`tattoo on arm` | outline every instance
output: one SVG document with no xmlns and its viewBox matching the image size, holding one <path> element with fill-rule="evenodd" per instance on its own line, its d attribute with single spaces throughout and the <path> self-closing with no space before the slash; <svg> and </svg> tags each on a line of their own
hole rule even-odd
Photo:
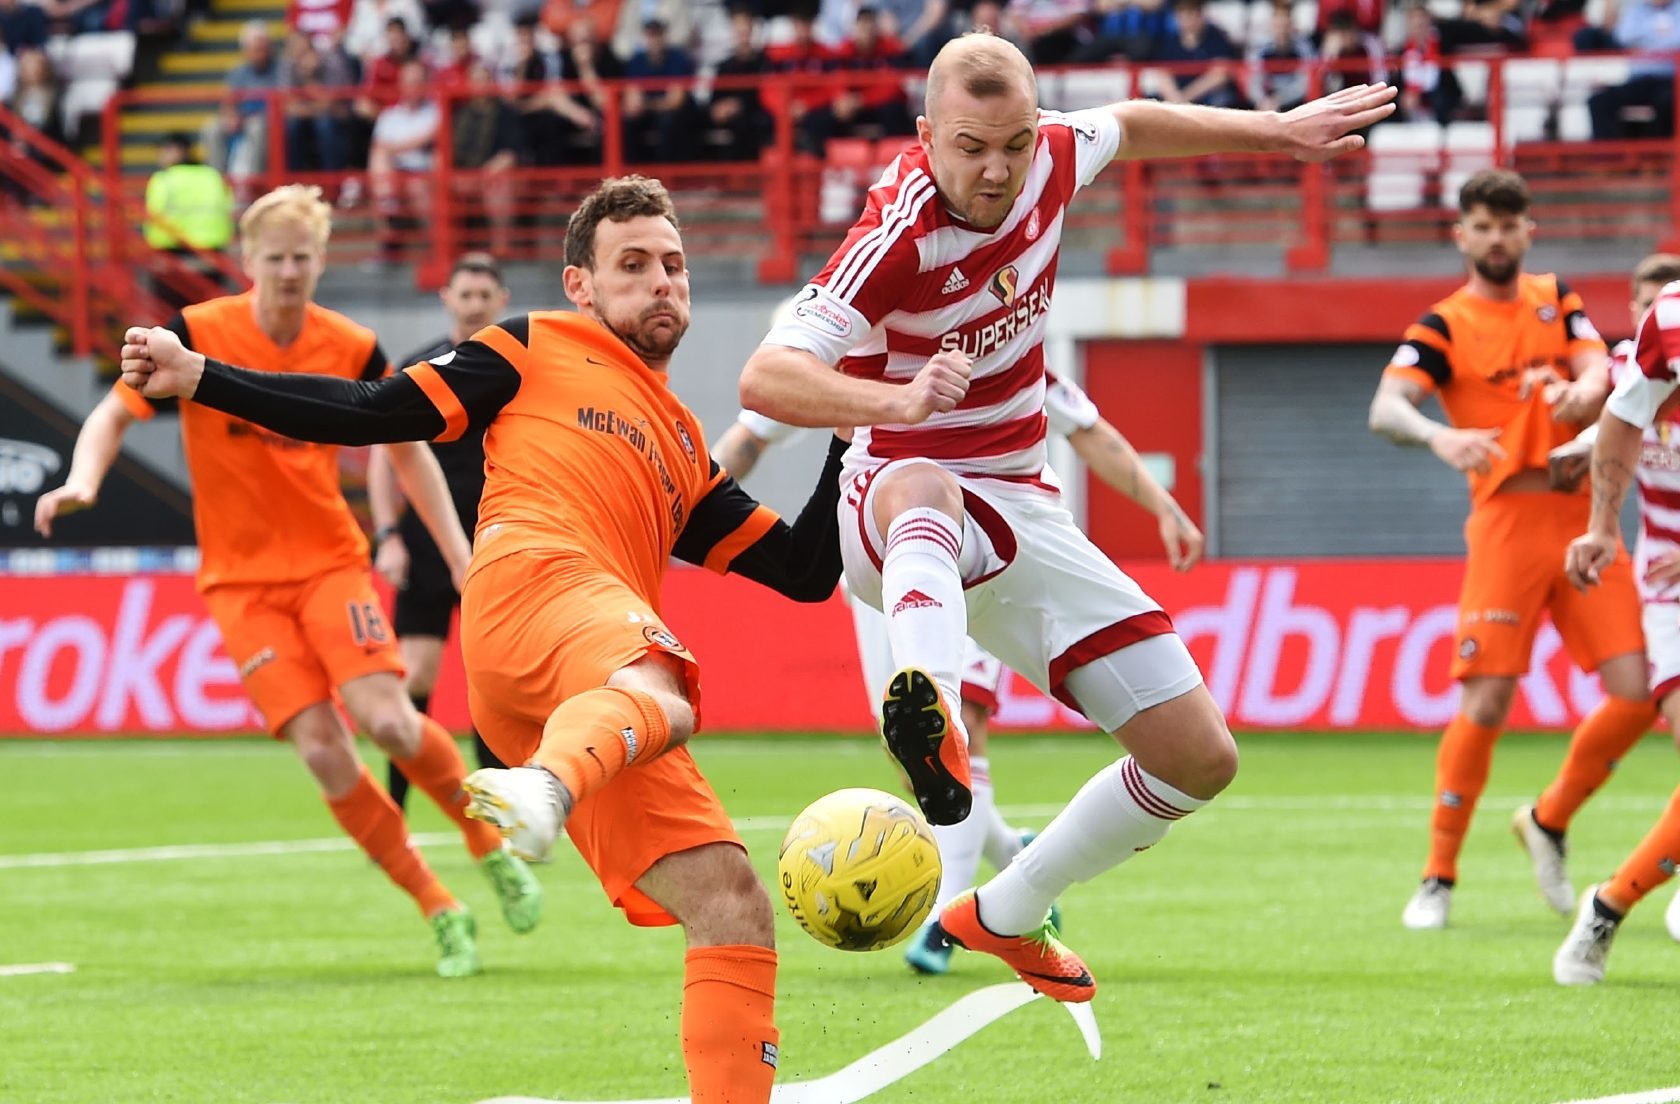
<svg viewBox="0 0 1680 1104">
<path fill-rule="evenodd" d="M 1593 500 L 1592 513 L 1595 520 L 1618 515 L 1633 475 L 1629 466 L 1617 457 L 1595 455 L 1592 464 L 1592 490 Z"/>
</svg>

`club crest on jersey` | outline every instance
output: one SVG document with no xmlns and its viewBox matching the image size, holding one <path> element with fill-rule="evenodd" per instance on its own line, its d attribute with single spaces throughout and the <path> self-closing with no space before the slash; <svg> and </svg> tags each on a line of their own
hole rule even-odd
<svg viewBox="0 0 1680 1104">
<path fill-rule="evenodd" d="M 650 625 L 643 628 L 643 635 L 649 642 L 667 650 L 677 652 L 686 651 L 674 635 L 659 626 Z"/>
<path fill-rule="evenodd" d="M 1018 268 L 1012 264 L 999 270 L 991 279 L 987 289 L 1006 306 L 1013 306 L 1016 297 L 1019 277 Z"/>
<path fill-rule="evenodd" d="M 1540 306 L 1537 310 L 1537 315 L 1540 322 L 1548 325 L 1556 321 L 1558 315 L 1556 307 L 1548 304 Z"/>
<path fill-rule="evenodd" d="M 696 449 L 685 425 L 678 421 L 676 429 L 678 440 L 691 462 L 697 459 Z"/>
<path fill-rule="evenodd" d="M 1040 234 L 1041 224 L 1039 210 L 1035 207 L 1030 214 L 1025 227 L 1025 237 L 1029 242 L 1036 241 Z"/>
</svg>

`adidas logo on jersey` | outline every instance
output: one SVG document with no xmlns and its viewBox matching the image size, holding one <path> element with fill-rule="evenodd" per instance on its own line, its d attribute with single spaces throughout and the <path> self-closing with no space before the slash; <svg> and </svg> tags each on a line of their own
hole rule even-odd
<svg viewBox="0 0 1680 1104">
<path fill-rule="evenodd" d="M 891 611 L 891 615 L 896 615 L 908 609 L 935 607 L 942 607 L 942 603 L 917 589 L 912 589 L 900 600 L 896 603 Z"/>
<path fill-rule="evenodd" d="M 958 268 L 953 268 L 942 289 L 942 294 L 950 295 L 969 287 L 969 281 Z"/>
</svg>

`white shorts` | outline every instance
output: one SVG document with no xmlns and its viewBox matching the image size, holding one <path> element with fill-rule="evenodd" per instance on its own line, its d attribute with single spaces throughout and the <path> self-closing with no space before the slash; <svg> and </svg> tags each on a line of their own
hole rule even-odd
<svg viewBox="0 0 1680 1104">
<path fill-rule="evenodd" d="M 1664 602 L 1649 602 L 1643 605 L 1642 616 L 1652 700 L 1659 705 L 1666 695 L 1680 689 L 1680 603 Z"/>
<path fill-rule="evenodd" d="M 895 671 L 885 616 L 878 610 L 849 595 L 866 691 L 872 712 L 878 710 L 888 682 Z M 965 642 L 961 694 L 964 702 L 974 702 L 984 707 L 988 713 L 995 712 L 1005 670 L 1001 662 L 970 639 Z"/>
<path fill-rule="evenodd" d="M 1141 711 L 1188 693 L 1202 683 L 1200 672 L 1162 609 L 1090 542 L 1055 493 L 1036 486 L 956 474 L 966 506 L 959 563 L 967 597 L 968 633 L 977 644 L 1043 691 L 1112 733 Z M 872 519 L 872 494 L 881 472 L 928 460 L 906 459 L 847 474 L 839 510 L 842 554 L 851 595 L 878 610 L 881 605 L 881 567 L 885 540 Z"/>
</svg>

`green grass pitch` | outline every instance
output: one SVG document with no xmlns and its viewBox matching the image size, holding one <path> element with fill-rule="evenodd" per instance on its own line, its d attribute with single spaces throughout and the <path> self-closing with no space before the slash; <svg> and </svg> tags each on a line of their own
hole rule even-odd
<svg viewBox="0 0 1680 1104">
<path fill-rule="evenodd" d="M 452 842 L 426 850 L 438 872 L 479 913 L 485 976 L 449 983 L 433 977 L 430 935 L 409 903 L 352 851 L 22 867 L 14 856 L 177 845 L 328 839 L 338 834 L 302 769 L 282 747 L 251 742 L 0 742 L 0 963 L 72 962 L 75 974 L 0 977 L 0 1100 L 10 1104 L 464 1104 L 507 1093 L 580 1101 L 680 1096 L 684 1091 L 677 1035 L 681 934 L 625 926 L 569 849 L 542 873 L 550 908 L 537 933 L 516 938 L 501 925 L 487 885 Z M 1106 1055 L 1092 1064 L 1063 1012 L 1037 1000 L 873 1099 L 934 1104 L 1125 1101 L 1198 1104 L 1433 1101 L 1544 1104 L 1680 1084 L 1672 1033 L 1680 980 L 1680 948 L 1662 930 L 1667 888 L 1634 913 L 1618 938 L 1606 985 L 1566 991 L 1550 981 L 1550 958 L 1568 925 L 1542 906 L 1506 826 L 1511 809 L 1548 779 L 1564 749 L 1560 737 L 1506 737 L 1464 859 L 1452 930 L 1409 933 L 1397 921 L 1423 858 L 1434 742 L 1417 736 L 1255 736 L 1243 737 L 1244 771 L 1224 799 L 1176 827 L 1162 846 L 1066 896 L 1067 936 L 1097 974 Z M 1000 963 L 960 952 L 948 977 L 915 979 L 896 951 L 851 956 L 820 947 L 779 914 L 782 1077 L 822 1077 L 919 1024 L 967 991 L 1008 978 Z M 768 877 L 786 821 L 819 793 L 851 784 L 891 788 L 893 776 L 871 741 L 808 737 L 736 739 L 706 736 L 696 750 Z M 1571 832 L 1576 885 L 1605 877 L 1654 821 L 1680 773 L 1680 759 L 1665 736 L 1640 746 Z M 1014 822 L 1037 826 L 1114 752 L 1102 736 L 1000 738 L 992 756 L 1001 803 Z M 448 826 L 432 808 L 418 810 L 415 830 L 435 834 Z"/>
</svg>

